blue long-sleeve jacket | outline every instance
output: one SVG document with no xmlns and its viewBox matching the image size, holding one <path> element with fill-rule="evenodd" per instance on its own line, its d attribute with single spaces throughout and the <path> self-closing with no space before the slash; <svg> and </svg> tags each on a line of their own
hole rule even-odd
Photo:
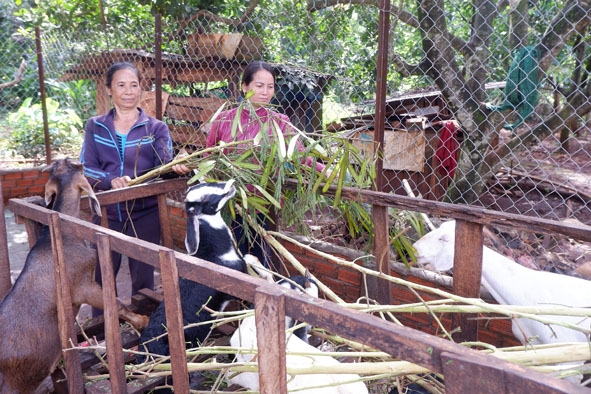
<svg viewBox="0 0 591 394">
<path fill-rule="evenodd" d="M 129 130 L 123 151 L 123 160 L 120 155 L 114 125 L 114 108 L 106 114 L 90 118 L 86 124 L 84 140 L 81 152 L 80 159 L 84 167 L 86 177 L 95 191 L 110 190 L 112 179 L 126 175 L 132 178 L 139 176 L 172 160 L 172 142 L 168 128 L 164 122 L 149 116 L 141 109 L 138 119 L 133 127 Z M 108 219 L 113 220 L 125 221 L 129 216 L 132 220 L 154 211 L 157 204 L 157 197 L 149 197 L 118 204 L 114 204 L 107 207 Z"/>
</svg>

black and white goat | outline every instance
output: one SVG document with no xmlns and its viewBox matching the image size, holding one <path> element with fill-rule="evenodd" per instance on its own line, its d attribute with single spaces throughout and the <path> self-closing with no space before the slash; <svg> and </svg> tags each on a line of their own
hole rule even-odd
<svg viewBox="0 0 591 394">
<path fill-rule="evenodd" d="M 288 376 L 288 382 L 287 386 L 288 392 L 295 392 L 309 394 L 367 394 L 368 390 L 365 384 L 360 380 L 360 376 L 355 374 L 304 374 L 300 375 Z M 290 333 L 286 329 L 286 368 L 307 368 L 333 366 L 338 365 L 339 361 L 331 356 L 323 355 L 322 351 L 308 344 L 308 334 L 310 327 L 306 325 Z M 257 350 L 256 316 L 248 316 L 242 320 L 239 328 L 235 331 L 230 340 L 230 345 L 237 349 Z M 277 283 L 283 286 L 314 297 L 318 297 L 318 287 L 314 280 L 306 276 L 295 276 L 287 280 L 283 280 Z M 228 377 L 228 383 L 239 385 L 253 391 L 260 391 L 258 372 L 243 372 Z M 236 362 L 242 363 L 251 362 L 255 359 L 256 354 L 239 352 L 236 356 Z M 297 322 L 286 316 L 286 328 L 292 328 Z"/>
<path fill-rule="evenodd" d="M 12 288 L 0 304 L 0 393 L 32 393 L 53 370 L 62 355 L 62 351 L 59 334 L 56 281 L 54 275 L 52 246 L 49 228 L 44 226 L 36 243 L 27 256 L 23 270 Z M 67 278 L 70 286 L 73 314 L 77 314 L 82 303 L 89 304 L 97 308 L 103 309 L 103 301 L 102 290 L 93 279 L 97 256 L 96 250 L 88 246 L 72 234 L 63 233 L 63 253 L 66 258 Z M 45 187 L 45 200 L 48 207 L 54 210 L 78 218 L 80 207 L 80 199 L 82 192 L 86 192 L 91 199 L 91 208 L 100 215 L 100 206 L 88 182 L 84 176 L 82 164 L 66 159 L 54 161 L 47 169 L 50 175 Z M 130 322 L 138 329 L 145 327 L 149 318 L 131 312 L 123 304 L 118 303 L 119 315 Z"/>
<path fill-rule="evenodd" d="M 235 241 L 230 230 L 221 216 L 220 211 L 235 194 L 237 189 L 233 186 L 234 180 L 228 182 L 202 183 L 188 189 L 185 201 L 187 217 L 187 229 L 185 244 L 188 253 L 199 258 L 245 273 L 247 269 L 245 260 L 241 257 L 235 246 Z M 225 303 L 230 300 L 230 296 L 207 286 L 181 277 L 179 281 L 180 295 L 184 325 L 207 322 L 212 320 L 211 314 L 203 310 L 204 305 L 213 310 L 220 310 Z M 170 354 L 168 338 L 166 331 L 165 303 L 163 301 L 151 316 L 148 325 L 141 335 L 140 343 L 144 345 L 149 353 L 166 356 Z M 197 348 L 210 332 L 211 323 L 186 328 L 184 332 L 186 345 Z M 135 362 L 140 363 L 145 361 L 146 357 L 139 354 Z"/>
</svg>

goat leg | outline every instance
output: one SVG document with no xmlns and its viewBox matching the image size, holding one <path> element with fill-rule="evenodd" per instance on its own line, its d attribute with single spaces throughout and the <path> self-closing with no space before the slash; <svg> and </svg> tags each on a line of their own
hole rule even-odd
<svg viewBox="0 0 591 394">
<path fill-rule="evenodd" d="M 73 297 L 76 303 L 84 303 L 92 306 L 92 307 L 104 310 L 104 305 L 102 291 L 101 287 L 97 283 L 92 283 L 83 289 L 78 289 L 81 294 L 75 294 Z M 133 325 L 137 330 L 143 330 L 148 325 L 149 317 L 144 315 L 137 314 L 128 309 L 118 298 L 117 300 L 117 308 L 119 317 Z"/>
</svg>

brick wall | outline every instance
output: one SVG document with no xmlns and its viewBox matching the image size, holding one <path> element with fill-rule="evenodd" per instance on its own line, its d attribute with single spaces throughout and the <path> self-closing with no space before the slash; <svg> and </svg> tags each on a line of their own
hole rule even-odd
<svg viewBox="0 0 591 394">
<path fill-rule="evenodd" d="M 362 276 L 359 272 L 351 268 L 338 265 L 291 243 L 283 242 L 284 247 L 291 253 L 320 280 L 347 302 L 355 302 L 359 297 L 364 295 L 364 284 Z M 487 314 L 474 317 L 479 319 L 479 340 L 497 347 L 517 346 L 521 344 L 512 336 L 511 321 L 498 315 Z M 437 276 L 418 269 L 408 269 L 401 264 L 392 262 L 390 275 L 410 282 L 451 292 L 451 278 L 444 281 L 432 279 Z M 398 313 L 394 316 L 405 326 L 417 329 L 423 332 L 443 337 L 443 332 L 433 315 L 426 313 Z M 399 305 L 439 299 L 441 298 L 429 292 L 417 290 L 413 292 L 404 285 L 391 284 L 392 305 Z M 361 253 L 321 242 L 314 242 L 311 246 L 315 249 L 344 259 L 348 261 L 360 261 Z M 451 330 L 451 317 L 449 313 L 437 314 L 437 318 L 449 333 Z M 486 299 L 491 303 L 495 302 L 491 299 Z"/>
<path fill-rule="evenodd" d="M 173 240 L 175 248 L 184 251 L 185 247 L 184 241 L 186 230 L 186 216 L 184 208 L 184 204 L 168 199 L 167 203 L 169 211 L 169 217 L 170 225 L 173 236 Z"/>
<path fill-rule="evenodd" d="M 0 169 L 0 180 L 2 187 L 2 195 L 4 203 L 6 204 L 10 198 L 20 198 L 32 196 L 43 196 L 44 190 L 44 186 L 48 179 L 48 173 L 41 172 L 46 166 L 35 167 L 24 169 Z"/>
</svg>

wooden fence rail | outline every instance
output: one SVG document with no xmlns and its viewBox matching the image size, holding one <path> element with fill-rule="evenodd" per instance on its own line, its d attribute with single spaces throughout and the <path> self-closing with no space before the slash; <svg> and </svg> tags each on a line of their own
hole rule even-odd
<svg viewBox="0 0 591 394">
<path fill-rule="evenodd" d="M 472 393 L 492 394 L 505 393 L 589 393 L 587 389 L 499 359 L 411 328 L 396 325 L 375 316 L 353 311 L 332 302 L 303 295 L 257 278 L 157 245 L 126 236 L 83 220 L 52 211 L 26 201 L 12 199 L 9 204 L 15 215 L 48 225 L 51 230 L 57 271 L 66 268 L 60 234 L 65 232 L 97 245 L 101 266 L 110 265 L 110 249 L 152 265 L 161 271 L 169 332 L 174 392 L 188 392 L 188 378 L 178 290 L 179 276 L 210 286 L 243 300 L 255 303 L 256 324 L 259 335 L 259 368 L 267 373 L 260 373 L 261 394 L 287 394 L 286 382 L 285 347 L 283 332 L 286 315 L 387 353 L 395 358 L 408 361 L 444 375 L 447 394 Z M 455 217 L 467 222 L 466 231 L 478 230 L 484 223 L 545 232 L 575 235 L 580 239 L 591 240 L 590 228 L 480 210 L 476 208 L 437 203 L 374 192 L 360 194 L 357 190 L 346 190 L 343 195 L 372 203 Z M 178 181 L 166 181 L 155 184 L 127 189 L 118 199 L 116 191 L 97 194 L 102 204 L 125 200 L 149 193 L 163 195 L 173 189 L 180 190 Z M 129 383 L 125 386 L 122 373 L 124 368 L 120 345 L 116 344 L 107 348 L 112 393 L 129 393 Z M 115 296 L 113 273 L 106 270 L 108 283 L 103 289 L 107 307 L 105 325 L 105 336 L 115 341 L 120 336 L 118 320 L 109 315 Z M 81 367 L 75 356 L 67 356 L 66 361 L 70 393 L 82 392 Z M 76 341 L 68 329 L 74 320 L 71 309 L 61 304 L 60 321 L 63 341 Z M 481 244 L 469 246 L 482 247 L 481 238 L 477 236 L 474 241 Z M 74 354 L 77 350 L 68 350 L 66 354 Z M 65 282 L 62 292 L 69 287 Z"/>
</svg>

